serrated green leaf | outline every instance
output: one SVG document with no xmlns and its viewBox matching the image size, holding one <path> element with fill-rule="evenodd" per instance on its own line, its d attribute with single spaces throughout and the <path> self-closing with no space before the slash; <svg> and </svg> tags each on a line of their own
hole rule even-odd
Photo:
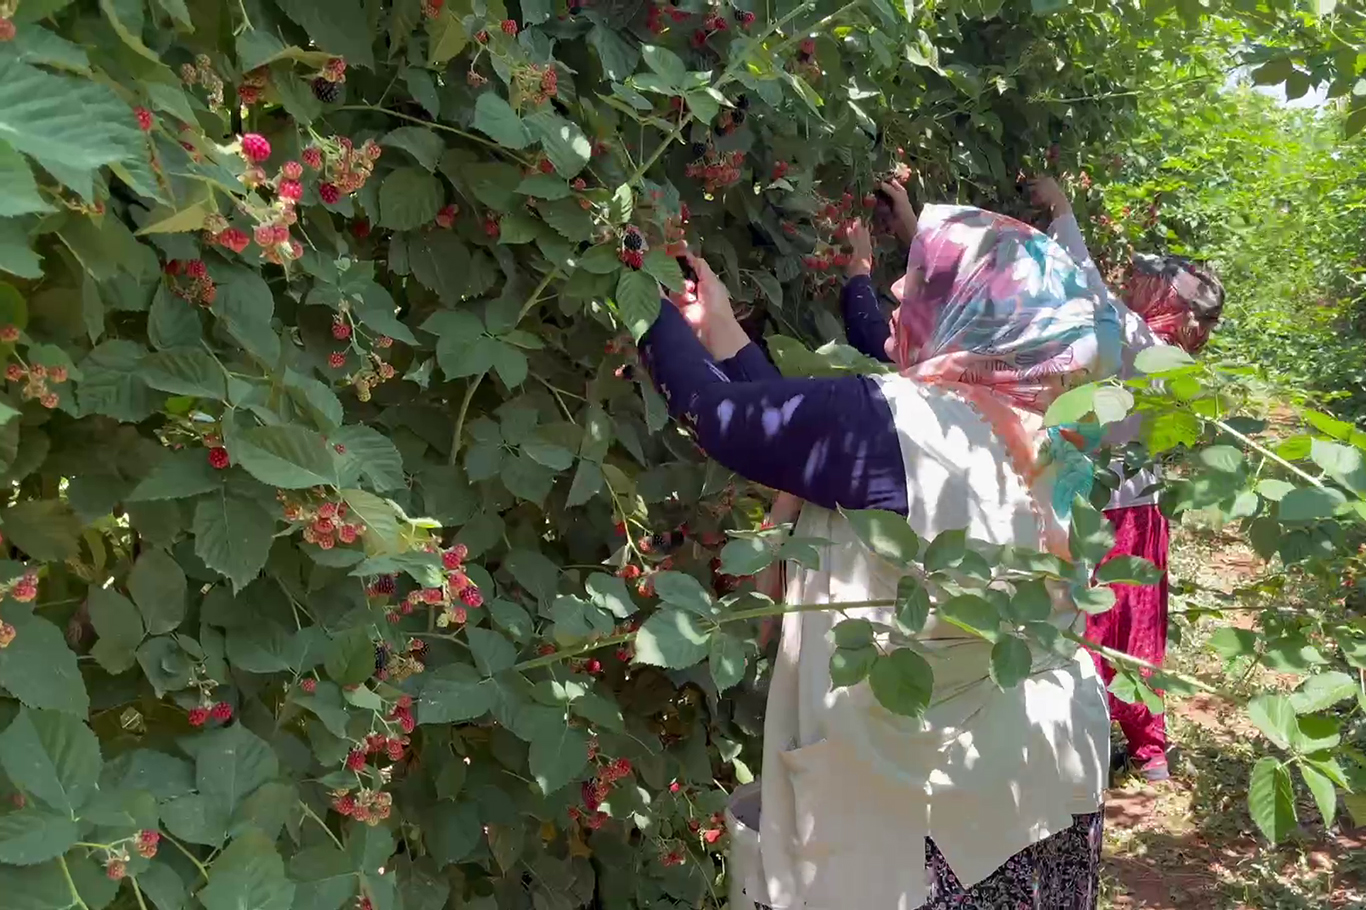
<svg viewBox="0 0 1366 910">
<path fill-rule="evenodd" d="M 195 554 L 211 569 L 225 576 L 232 582 L 235 591 L 239 591 L 258 575 L 269 553 L 275 528 L 275 519 L 256 502 L 230 495 L 223 488 L 200 500 L 195 509 L 192 529 L 195 536 Z"/>
<path fill-rule="evenodd" d="M 500 95 L 492 91 L 486 91 L 479 94 L 475 103 L 473 126 L 487 135 L 503 147 L 514 149 L 523 149 L 532 142 L 531 133 L 515 110 Z"/>
<path fill-rule="evenodd" d="M 1292 785 L 1289 773 L 1279 761 L 1270 757 L 1262 757 L 1254 767 L 1250 779 L 1247 799 L 1250 815 L 1265 837 L 1274 843 L 1284 840 L 1297 824 Z"/>
<path fill-rule="evenodd" d="M 99 638 L 91 651 L 98 663 L 109 673 L 118 675 L 136 664 L 136 650 L 143 640 L 145 633 L 143 620 L 132 602 L 117 592 L 107 589 L 97 589 L 90 592 L 87 603 L 90 619 Z"/>
<path fill-rule="evenodd" d="M 1028 645 L 1021 639 L 1013 635 L 1004 635 L 992 647 L 990 662 L 990 677 L 1002 689 L 1012 688 L 1028 677 L 1032 666 L 1032 655 Z"/>
<path fill-rule="evenodd" d="M 407 484 L 402 457 L 390 439 L 372 427 L 360 424 L 353 424 L 337 428 L 329 435 L 327 441 L 335 450 L 340 446 L 338 471 L 342 485 L 352 485 L 362 475 L 374 489 L 381 492 L 405 488 Z"/>
<path fill-rule="evenodd" d="M 928 706 L 933 687 L 933 672 L 927 661 L 917 653 L 907 648 L 902 648 L 877 658 L 868 675 L 869 684 L 879 703 L 890 712 L 908 717 L 920 718 Z"/>
<path fill-rule="evenodd" d="M 412 230 L 432 224 L 443 202 L 444 194 L 436 177 L 420 168 L 401 167 L 388 174 L 379 188 L 380 225 L 394 230 Z"/>
<path fill-rule="evenodd" d="M 718 692 L 723 692 L 739 684 L 744 678 L 746 666 L 744 641 L 722 630 L 712 636 L 709 648 L 708 663 L 710 674 Z"/>
<path fill-rule="evenodd" d="M 261 426 L 239 430 L 233 422 L 225 422 L 225 443 L 234 464 L 239 465 L 254 477 L 267 485 L 283 489 L 303 489 L 316 486 L 336 486 L 339 482 L 337 468 L 328 445 L 320 434 L 297 425 Z"/>
<path fill-rule="evenodd" d="M 617 285 L 615 297 L 619 316 L 633 338 L 639 340 L 650 327 L 658 316 L 661 303 L 660 293 L 657 281 L 646 273 L 627 269 L 622 271 Z"/>
<path fill-rule="evenodd" d="M 533 137 L 540 142 L 544 151 L 560 176 L 569 179 L 576 177 L 591 158 L 592 145 L 578 124 L 554 113 L 541 111 L 523 118 L 523 122 Z"/>
<path fill-rule="evenodd" d="M 0 736 L 0 765 L 14 784 L 56 811 L 74 819 L 95 791 L 102 766 L 99 743 L 94 733 L 82 719 L 60 712 L 22 708 Z"/>
<path fill-rule="evenodd" d="M 907 567 L 920 551 L 920 540 L 910 527 L 905 517 L 889 511 L 879 510 L 856 510 L 845 513 L 852 530 L 873 553 L 897 566 Z"/>
<path fill-rule="evenodd" d="M 557 791 L 576 778 L 587 767 L 589 754 L 588 748 L 589 742 L 587 732 L 580 728 L 563 724 L 547 725 L 531 740 L 528 758 L 529 766 L 534 778 L 544 794 L 548 795 Z"/>
<path fill-rule="evenodd" d="M 498 632 L 478 627 L 467 627 L 466 633 L 471 652 L 480 671 L 487 676 L 491 676 L 510 668 L 516 661 L 516 650 L 512 644 Z"/>
<path fill-rule="evenodd" d="M 270 838 L 255 829 L 248 829 L 233 840 L 213 863 L 208 883 L 198 895 L 206 910 L 292 910 L 296 885 L 285 876 L 284 862 Z"/>
<path fill-rule="evenodd" d="M 638 663 L 682 670 L 707 658 L 712 631 L 693 613 L 667 606 L 654 614 L 641 626 L 635 644 L 635 658 Z"/>
</svg>

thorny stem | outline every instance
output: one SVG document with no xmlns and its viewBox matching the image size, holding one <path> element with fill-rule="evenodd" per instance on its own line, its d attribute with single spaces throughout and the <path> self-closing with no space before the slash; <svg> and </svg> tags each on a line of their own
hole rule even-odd
<svg viewBox="0 0 1366 910">
<path fill-rule="evenodd" d="M 336 835 L 318 815 L 305 803 L 299 799 L 298 804 L 302 807 L 304 815 L 317 823 L 327 834 L 339 849 L 344 849 L 343 845 Z"/>
<path fill-rule="evenodd" d="M 1222 420 L 1216 419 L 1209 421 L 1221 430 L 1253 449 L 1265 457 L 1275 462 L 1308 482 L 1321 489 L 1326 489 L 1325 485 L 1320 479 L 1316 478 L 1290 462 L 1282 458 L 1244 434 L 1234 429 Z"/>
<path fill-rule="evenodd" d="M 454 424 L 448 462 L 448 466 L 454 466 L 457 462 L 463 428 L 470 404 L 475 393 L 486 374 L 480 373 L 469 381 Z"/>
<path fill-rule="evenodd" d="M 437 130 L 445 131 L 490 148 L 513 159 L 526 166 L 530 166 L 530 162 L 495 142 L 467 131 L 438 122 L 424 119 L 376 105 L 359 104 L 338 106 L 335 110 L 349 110 L 368 111 L 380 113 Z"/>
<path fill-rule="evenodd" d="M 1111 662 L 1162 674 L 1210 694 L 1214 694 L 1237 703 L 1240 699 L 1198 678 L 1170 670 L 1117 650 L 1091 642 L 1071 630 L 1062 630 L 1061 635 L 1080 646 L 1098 653 Z M 714 620 L 716 626 L 793 613 L 832 611 L 843 612 L 852 609 L 894 606 L 895 600 L 868 600 L 848 603 L 819 603 L 792 605 L 777 603 L 732 612 Z M 515 671 L 523 671 L 551 665 L 603 649 L 629 643 L 635 639 L 639 632 L 627 632 L 605 637 L 594 641 L 521 662 L 511 667 Z"/>
<path fill-rule="evenodd" d="M 184 854 L 197 868 L 200 873 L 204 878 L 207 883 L 209 879 L 208 871 L 204 864 L 191 852 L 175 838 L 163 831 L 162 837 L 168 841 Z"/>
<path fill-rule="evenodd" d="M 58 859 L 63 875 L 68 886 L 72 897 L 81 910 L 91 910 L 81 896 L 75 884 L 64 856 L 59 856 Z"/>
</svg>

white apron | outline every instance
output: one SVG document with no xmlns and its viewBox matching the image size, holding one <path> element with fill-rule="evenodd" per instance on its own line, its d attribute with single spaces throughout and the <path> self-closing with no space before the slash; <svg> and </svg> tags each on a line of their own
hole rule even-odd
<svg viewBox="0 0 1366 910">
<path fill-rule="evenodd" d="M 766 712 L 760 812 L 754 791 L 737 792 L 732 804 L 731 908 L 745 910 L 750 900 L 781 910 L 914 910 L 927 899 L 924 838 L 931 835 L 963 886 L 970 888 L 1023 848 L 1072 825 L 1073 816 L 1098 810 L 1109 759 L 1109 723 L 1104 690 L 1085 651 L 1067 658 L 1037 653 L 1031 677 L 1005 692 L 986 677 L 991 644 L 938 620 L 934 613 L 918 640 L 935 673 L 935 692 L 923 723 L 893 714 L 880 707 L 866 682 L 831 693 L 828 663 L 834 647 L 828 632 L 844 617 L 891 623 L 891 608 L 863 608 L 844 611 L 786 614 Z M 892 409 L 906 470 L 911 528 L 926 539 L 946 530 L 966 529 L 971 539 L 1041 549 L 1041 525 L 1035 504 L 1052 498 L 1027 491 L 990 426 L 964 400 L 948 392 L 894 375 L 875 379 Z M 818 569 L 788 565 L 787 603 L 852 602 L 893 598 L 900 573 L 861 544 L 842 515 L 806 504 L 795 533 L 828 540 Z M 1053 622 L 1061 626 L 1081 625 L 1075 606 L 1058 596 Z"/>
</svg>

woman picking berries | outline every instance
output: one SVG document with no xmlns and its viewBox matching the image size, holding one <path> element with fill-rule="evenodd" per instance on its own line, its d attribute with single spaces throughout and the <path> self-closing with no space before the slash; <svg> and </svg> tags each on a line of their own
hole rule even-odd
<svg viewBox="0 0 1366 910">
<path fill-rule="evenodd" d="M 663 309 L 641 344 L 641 356 L 674 416 L 689 425 L 709 456 L 745 477 L 806 501 L 796 525 L 800 536 L 825 540 L 817 567 L 790 566 L 784 594 L 789 605 L 893 600 L 902 573 L 864 547 L 840 510 L 877 508 L 898 513 L 924 539 L 959 530 L 975 541 L 1065 553 L 1069 498 L 1061 511 L 1053 495 L 1054 469 L 1035 459 L 1044 435 L 1042 412 L 1066 388 L 1113 373 L 1119 357 L 1119 327 L 1099 285 L 1052 239 L 1010 218 L 964 206 L 928 206 L 917 218 L 906 203 L 905 237 L 913 239 L 905 273 L 891 288 L 898 305 L 890 320 L 849 328 L 866 353 L 879 353 L 897 369 L 874 376 L 783 378 L 749 339 L 734 317 L 727 289 L 703 259 L 690 256 L 697 288 Z M 1105 691 L 1087 655 L 1036 651 L 1030 676 L 1014 688 L 1001 690 L 988 676 L 990 642 L 965 633 L 934 612 L 913 640 L 934 671 L 935 691 L 920 719 L 893 714 L 879 704 L 867 682 L 831 690 L 831 629 L 842 618 L 868 618 L 876 628 L 896 628 L 892 609 L 847 607 L 839 611 L 794 611 L 784 615 L 765 722 L 758 867 L 738 872 L 749 901 L 784 910 L 1002 908 L 1090 910 L 1097 900 L 1102 795 L 1110 743 Z M 873 256 L 865 227 L 854 225 L 851 280 L 867 276 Z M 1080 627 L 1082 613 L 1060 593 L 1050 622 Z"/>
<path fill-rule="evenodd" d="M 1159 583 L 1151 586 L 1115 585 L 1116 602 L 1111 610 L 1087 618 L 1087 639 L 1160 666 L 1165 657 L 1168 619 L 1168 522 L 1157 504 L 1158 475 L 1147 469 L 1127 477 L 1121 458 L 1111 468 L 1124 480 L 1114 493 L 1105 513 L 1115 528 L 1116 542 L 1109 558 L 1128 555 L 1146 558 L 1164 573 Z M 1174 257 L 1139 256 L 1133 262 L 1126 300 L 1106 292 L 1106 301 L 1118 311 L 1124 330 L 1124 354 L 1120 377 L 1133 377 L 1133 359 L 1140 350 L 1163 342 L 1176 345 L 1193 354 L 1202 349 L 1220 317 L 1225 293 L 1216 276 L 1188 261 Z M 1131 764 L 1150 783 L 1169 779 L 1164 714 L 1153 714 L 1140 700 L 1129 704 L 1109 695 L 1111 714 L 1123 733 L 1127 746 L 1111 757 L 1114 771 Z M 1030 184 L 1035 205 L 1048 211 L 1052 220 L 1049 232 L 1098 283 L 1101 277 L 1086 247 L 1068 198 L 1054 180 L 1045 177 Z M 1133 417 L 1118 426 L 1108 442 L 1117 445 L 1136 439 L 1140 427 Z M 1107 686 L 1114 676 L 1114 668 L 1096 654 L 1095 660 Z"/>
</svg>

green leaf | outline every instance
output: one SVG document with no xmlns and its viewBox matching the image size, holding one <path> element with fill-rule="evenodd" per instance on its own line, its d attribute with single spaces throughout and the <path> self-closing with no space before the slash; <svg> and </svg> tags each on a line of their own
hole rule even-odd
<svg viewBox="0 0 1366 910">
<path fill-rule="evenodd" d="M 677 54 L 666 48 L 653 45 L 643 45 L 640 49 L 641 55 L 649 68 L 671 86 L 681 86 L 687 74 L 687 68 L 683 61 Z"/>
<path fill-rule="evenodd" d="M 531 740 L 528 760 L 531 773 L 544 794 L 549 795 L 559 790 L 578 777 L 587 766 L 589 758 L 589 740 L 587 732 L 581 728 L 561 723 L 543 726 Z"/>
<path fill-rule="evenodd" d="M 876 647 L 870 645 L 865 647 L 853 649 L 836 648 L 832 653 L 829 664 L 832 687 L 844 687 L 856 685 L 866 678 L 879 658 L 879 653 Z"/>
<path fill-rule="evenodd" d="M 32 172 L 22 155 L 0 140 L 0 217 L 10 217 L 32 213 L 44 213 L 52 210 L 52 206 L 43 200 L 39 194 Z"/>
<path fill-rule="evenodd" d="M 1312 676 L 1305 680 L 1299 689 L 1289 697 L 1295 713 L 1299 715 L 1315 713 L 1327 710 L 1340 702 L 1356 697 L 1358 690 L 1358 683 L 1353 677 L 1340 671 L 1329 671 Z"/>
<path fill-rule="evenodd" d="M 143 358 L 139 367 L 139 373 L 145 382 L 153 388 L 174 394 L 225 400 L 227 395 L 224 370 L 211 355 L 201 350 L 189 349 L 163 351 L 151 354 Z"/>
<path fill-rule="evenodd" d="M 374 69 L 374 60 L 371 47 L 375 33 L 359 0 L 329 0 L 325 5 L 306 0 L 278 0 L 277 4 L 282 11 L 305 30 L 316 46 L 332 55 L 346 58 L 348 65 Z"/>
<path fill-rule="evenodd" d="M 933 686 L 933 672 L 928 662 L 921 656 L 908 648 L 900 648 L 887 655 L 878 656 L 869 674 L 868 680 L 874 695 L 882 706 L 892 713 L 913 718 L 920 718 L 929 704 Z"/>
<path fill-rule="evenodd" d="M 91 622 L 99 638 L 91 652 L 99 664 L 109 673 L 118 675 L 136 664 L 136 650 L 143 640 L 145 633 L 143 620 L 132 602 L 116 592 L 108 589 L 94 589 L 89 594 L 87 606 Z"/>
<path fill-rule="evenodd" d="M 663 249 L 657 248 L 651 250 L 646 254 L 643 266 L 643 270 L 669 289 L 675 291 L 682 291 L 684 279 L 682 269 L 676 258 L 668 255 Z"/>
<path fill-rule="evenodd" d="M 595 23 L 588 35 L 587 41 L 596 51 L 604 74 L 610 81 L 621 82 L 633 73 L 640 60 L 640 53 L 634 45 L 620 37 L 616 30 L 600 23 Z"/>
<path fill-rule="evenodd" d="M 1184 368 L 1195 364 L 1195 359 L 1176 345 L 1158 344 L 1140 351 L 1135 358 L 1134 367 L 1140 372 L 1147 374 L 1159 374 Z"/>
<path fill-rule="evenodd" d="M 654 614 L 640 627 L 635 644 L 635 658 L 638 663 L 675 669 L 683 669 L 699 662 L 708 656 L 709 642 L 712 632 L 694 613 L 667 606 Z"/>
<path fill-rule="evenodd" d="M 746 537 L 733 539 L 721 549 L 719 571 L 724 574 L 736 577 L 744 577 L 756 574 L 772 564 L 777 554 L 776 549 L 763 538 Z"/>
<path fill-rule="evenodd" d="M 444 193 L 436 177 L 420 168 L 402 167 L 390 172 L 379 188 L 380 225 L 394 230 L 413 230 L 432 223 L 444 199 Z"/>
<path fill-rule="evenodd" d="M 402 149 L 407 152 L 423 167 L 430 172 L 434 172 L 445 149 L 445 142 L 433 131 L 424 127 L 412 126 L 404 126 L 391 131 L 380 140 L 380 145 Z"/>
<path fill-rule="evenodd" d="M 1056 426 L 1078 422 L 1093 411 L 1095 397 L 1100 388 L 1094 384 L 1088 384 L 1067 391 L 1054 400 L 1045 413 L 1045 425 Z"/>
<path fill-rule="evenodd" d="M 187 582 L 185 574 L 177 562 L 163 550 L 150 547 L 136 560 L 128 579 L 128 588 L 146 623 L 147 632 L 153 635 L 162 634 L 177 629 L 184 617 L 186 608 Z"/>
<path fill-rule="evenodd" d="M 130 502 L 137 502 L 170 499 L 185 499 L 218 489 L 223 482 L 223 475 L 208 464 L 206 453 L 202 450 L 189 449 L 178 451 L 168 451 L 126 498 Z"/>
<path fill-rule="evenodd" d="M 484 91 L 476 98 L 473 126 L 487 135 L 503 147 L 514 149 L 523 149 L 532 142 L 532 135 L 520 117 L 507 101 L 494 91 Z"/>
<path fill-rule="evenodd" d="M 1070 521 L 1069 548 L 1073 559 L 1094 563 L 1098 563 L 1107 556 L 1114 545 L 1115 535 L 1113 526 L 1103 514 L 1078 496 L 1075 500 Z"/>
<path fill-rule="evenodd" d="M 388 436 L 369 426 L 362 424 L 354 424 L 341 427 L 330 434 L 327 443 L 335 447 L 341 446 L 339 474 L 342 485 L 352 485 L 359 476 L 364 476 L 374 490 L 381 492 L 406 488 L 407 484 L 402 457 Z"/>
<path fill-rule="evenodd" d="M 928 593 L 917 578 L 907 575 L 898 580 L 895 609 L 898 622 L 907 634 L 917 634 L 922 631 L 928 619 L 931 605 Z"/>
<path fill-rule="evenodd" d="M 1310 762 L 1300 762 L 1299 769 L 1303 780 L 1313 797 L 1325 827 L 1331 827 L 1337 816 L 1337 795 L 1333 781 Z"/>
<path fill-rule="evenodd" d="M 486 683 L 474 667 L 467 664 L 449 664 L 423 674 L 421 691 L 416 702 L 418 724 L 441 724 L 458 723 L 479 718 L 493 706 L 495 691 L 492 683 Z"/>
<path fill-rule="evenodd" d="M 1118 556 L 1108 560 L 1096 570 L 1096 580 L 1101 584 L 1155 585 L 1159 583 L 1164 573 L 1152 562 L 1141 557 L 1131 556 Z"/>
<path fill-rule="evenodd" d="M 566 179 L 572 179 L 579 173 L 591 158 L 592 146 L 579 125 L 555 113 L 541 111 L 524 118 L 523 121 L 533 137 L 539 140 L 547 156 L 559 174 Z"/>
<path fill-rule="evenodd" d="M 858 510 L 845 513 L 852 529 L 862 542 L 875 554 L 899 567 L 907 568 L 916 557 L 920 549 L 920 540 L 910 527 L 905 517 L 889 511 L 879 510 Z"/>
<path fill-rule="evenodd" d="M 1355 447 L 1314 439 L 1311 445 L 1310 458 L 1332 478 L 1357 494 L 1366 492 L 1366 462 L 1361 451 Z"/>
<path fill-rule="evenodd" d="M 675 571 L 661 571 L 654 574 L 655 589 L 659 598 L 669 604 L 703 617 L 711 616 L 715 611 L 711 597 L 696 578 L 688 574 Z"/>
<path fill-rule="evenodd" d="M 0 863 L 27 866 L 45 862 L 65 853 L 79 839 L 79 830 L 74 820 L 68 816 L 33 807 L 28 807 L 18 811 L 0 815 Z"/>
<path fill-rule="evenodd" d="M 1078 608 L 1089 615 L 1098 615 L 1108 611 L 1113 608 L 1117 600 L 1117 596 L 1111 588 L 1102 586 L 1094 587 L 1086 587 L 1077 585 L 1072 587 L 1073 600 Z"/>
<path fill-rule="evenodd" d="M 45 168 L 53 172 L 84 196 L 89 196 L 90 174 L 101 166 L 133 158 L 145 145 L 129 108 L 107 85 L 90 80 L 50 74 L 20 62 L 12 56 L 0 56 L 0 138 L 15 150 L 33 156 Z"/>
<path fill-rule="evenodd" d="M 1255 697 L 1249 701 L 1247 710 L 1250 718 L 1257 727 L 1273 744 L 1282 749 L 1288 749 L 1296 734 L 1296 715 L 1290 698 L 1280 695 L 1269 695 L 1263 694 Z"/>
<path fill-rule="evenodd" d="M 60 712 L 21 708 L 9 726 L 0 736 L 0 764 L 14 785 L 57 811 L 74 818 L 96 790 L 102 764 L 99 743 L 94 733 L 82 719 Z"/>
<path fill-rule="evenodd" d="M 937 606 L 939 615 L 947 621 L 973 634 L 980 635 L 994 640 L 1000 624 L 1000 618 L 995 606 L 982 597 L 975 594 L 964 594 L 950 598 Z"/>
<path fill-rule="evenodd" d="M 924 567 L 927 572 L 936 572 L 955 567 L 961 563 L 966 552 L 966 532 L 962 530 L 943 531 L 928 545 L 923 559 Z"/>
<path fill-rule="evenodd" d="M 210 568 L 231 580 L 235 591 L 239 591 L 258 575 L 269 554 L 275 528 L 275 518 L 256 502 L 230 495 L 224 489 L 199 501 L 195 509 L 192 529 L 195 536 L 195 554 Z"/>
<path fill-rule="evenodd" d="M 59 562 L 78 556 L 81 525 L 69 506 L 64 501 L 36 499 L 21 501 L 0 512 L 4 532 L 13 544 L 33 559 L 44 562 Z"/>
<path fill-rule="evenodd" d="M 510 165 L 497 162 L 480 162 L 462 167 L 461 175 L 479 201 L 498 212 L 509 212 L 518 201 L 517 197 L 518 187 L 522 184 L 523 178 L 521 171 Z"/>
<path fill-rule="evenodd" d="M 603 573 L 596 573 L 589 576 L 586 585 L 588 597 L 594 605 L 620 619 L 630 618 L 638 609 L 630 597 L 623 579 L 617 576 Z"/>
<path fill-rule="evenodd" d="M 516 649 L 503 635 L 491 630 L 472 626 L 465 629 L 471 652 L 481 673 L 487 676 L 492 676 L 512 667 L 516 662 Z"/>
<path fill-rule="evenodd" d="M 0 650 L 0 686 L 28 707 L 60 711 L 83 718 L 89 711 L 89 699 L 77 663 L 76 656 L 68 646 L 62 632 L 48 620 L 34 614 L 10 611 L 5 619 L 16 628 L 16 639 L 6 648 Z"/>
<path fill-rule="evenodd" d="M 283 489 L 303 489 L 316 486 L 336 486 L 338 482 L 336 466 L 328 446 L 320 434 L 297 425 L 262 426 L 239 430 L 235 422 L 225 421 L 225 443 L 233 462 L 267 485 Z"/>
<path fill-rule="evenodd" d="M 214 272 L 218 283 L 218 293 L 210 309 L 230 335 L 248 352 L 270 369 L 274 369 L 278 364 L 280 353 L 280 341 L 272 325 L 274 310 L 274 298 L 268 285 L 258 272 L 244 268 L 235 268 L 222 272 Z"/>
<path fill-rule="evenodd" d="M 249 828 L 234 839 L 212 864 L 208 883 L 198 895 L 206 910 L 292 910 L 296 885 L 287 878 L 283 861 L 270 838 L 255 829 Z"/>
<path fill-rule="evenodd" d="M 1214 445 L 1201 450 L 1199 456 L 1202 463 L 1216 471 L 1224 473 L 1236 473 L 1242 468 L 1244 461 L 1242 452 L 1235 447 L 1224 445 Z"/>
<path fill-rule="evenodd" d="M 1346 503 L 1346 497 L 1340 492 L 1334 489 L 1324 489 L 1312 487 L 1294 489 L 1285 495 L 1280 502 L 1278 514 L 1282 522 L 1303 522 L 1332 517 L 1340 506 Z"/>
<path fill-rule="evenodd" d="M 1032 656 L 1027 643 L 1013 635 L 1004 635 L 996 642 L 991 651 L 990 674 L 993 681 L 1002 689 L 1012 688 L 1029 676 L 1032 665 Z"/>
<path fill-rule="evenodd" d="M 657 281 L 646 273 L 627 269 L 620 273 L 615 296 L 619 317 L 634 339 L 639 340 L 658 317 L 661 299 Z"/>
<path fill-rule="evenodd" d="M 358 685 L 368 679 L 375 673 L 375 645 L 366 628 L 353 628 L 333 637 L 327 652 L 325 667 L 330 678 L 342 687 Z"/>
<path fill-rule="evenodd" d="M 459 54 L 469 42 L 469 36 L 459 16 L 450 7 L 442 9 L 439 15 L 433 20 L 429 21 L 427 27 L 429 36 L 428 65 L 435 69 L 442 69 L 447 62 Z"/>
<path fill-rule="evenodd" d="M 1228 660 L 1238 657 L 1254 654 L 1256 650 L 1256 635 L 1250 630 L 1230 628 L 1226 627 L 1215 631 L 1210 637 L 1209 642 L 1210 647 L 1223 659 Z"/>
<path fill-rule="evenodd" d="M 1251 817 L 1266 838 L 1274 843 L 1284 840 L 1297 824 L 1291 778 L 1285 767 L 1273 757 L 1262 757 L 1254 766 L 1249 783 L 1248 806 Z"/>
<path fill-rule="evenodd" d="M 724 692 L 741 682 L 744 678 L 746 663 L 744 642 L 736 636 L 718 630 L 711 639 L 708 657 L 709 670 L 718 692 Z"/>
</svg>

